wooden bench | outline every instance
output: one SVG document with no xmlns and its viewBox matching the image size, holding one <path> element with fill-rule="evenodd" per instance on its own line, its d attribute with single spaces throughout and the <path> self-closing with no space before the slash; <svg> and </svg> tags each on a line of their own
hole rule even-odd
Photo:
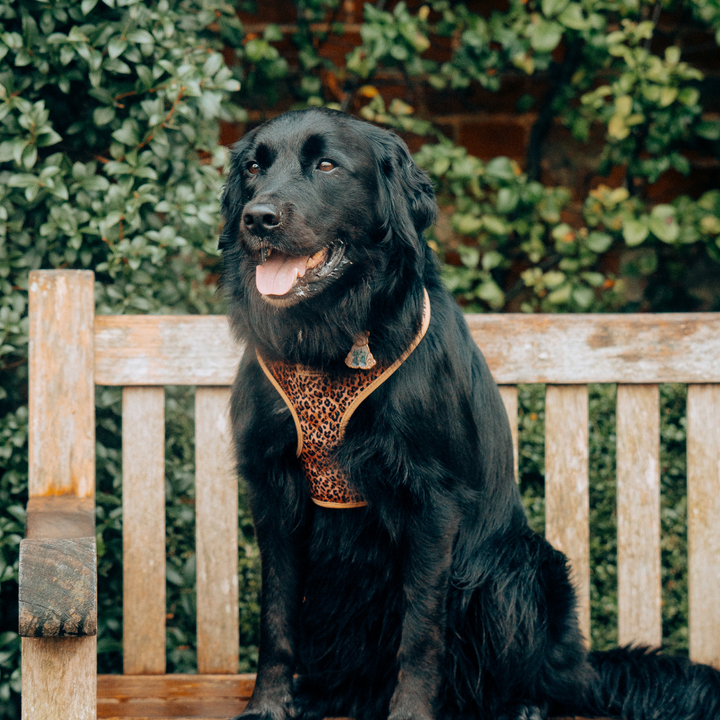
<svg viewBox="0 0 720 720">
<path fill-rule="evenodd" d="M 93 720 L 100 718 L 227 718 L 242 710 L 252 690 L 253 676 L 238 675 L 237 482 L 229 457 L 226 406 L 241 349 L 233 345 L 224 316 L 94 316 L 93 275 L 90 271 L 37 271 L 30 274 L 30 495 L 26 538 L 21 545 L 20 624 L 23 637 L 23 720 Z M 476 315 L 466 318 L 497 380 L 511 420 L 517 457 L 517 383 L 546 383 L 546 510 L 548 538 L 571 558 L 579 593 L 582 628 L 589 636 L 588 429 L 587 383 L 618 383 L 617 428 L 619 642 L 661 643 L 658 382 L 688 382 L 688 493 L 690 652 L 692 658 L 720 667 L 720 327 L 720 314 L 670 314 L 666 315 Z M 197 641 L 199 675 L 167 675 L 165 658 L 164 385 L 196 385 Z M 124 675 L 96 677 L 96 577 L 94 520 L 94 386 L 123 386 Z"/>
</svg>

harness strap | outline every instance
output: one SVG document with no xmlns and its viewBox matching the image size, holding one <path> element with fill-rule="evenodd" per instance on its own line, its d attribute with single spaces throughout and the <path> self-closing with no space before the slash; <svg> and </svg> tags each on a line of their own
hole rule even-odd
<svg viewBox="0 0 720 720">
<path fill-rule="evenodd" d="M 300 459 L 310 489 L 312 502 L 324 507 L 343 508 L 361 507 L 368 504 L 348 483 L 344 473 L 334 458 L 334 452 L 343 439 L 348 422 L 361 403 L 396 371 L 415 349 L 427 332 L 431 314 L 428 292 L 424 289 L 423 315 L 421 328 L 411 344 L 397 360 L 387 367 L 378 364 L 370 369 L 358 369 L 340 377 L 329 377 L 322 372 L 298 365 L 278 361 L 266 363 L 256 349 L 257 359 L 263 371 L 280 395 L 292 414 L 298 438 L 296 454 Z"/>
</svg>

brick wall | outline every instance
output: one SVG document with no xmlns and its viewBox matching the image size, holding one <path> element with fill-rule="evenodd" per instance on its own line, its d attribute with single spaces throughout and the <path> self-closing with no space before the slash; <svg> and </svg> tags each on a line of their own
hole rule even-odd
<svg viewBox="0 0 720 720">
<path fill-rule="evenodd" d="M 536 112 L 517 112 L 517 100 L 526 95 L 533 96 L 539 103 L 547 89 L 547 82 L 542 75 L 527 77 L 516 73 L 502 78 L 500 92 L 490 92 L 475 84 L 466 91 L 437 91 L 418 85 L 409 88 L 399 73 L 385 72 L 372 80 L 387 101 L 397 97 L 411 103 L 421 117 L 431 119 L 452 139 L 483 160 L 499 155 L 507 155 L 524 165 L 531 131 L 537 117 Z M 594 137 L 587 145 L 575 141 L 566 129 L 555 122 L 544 143 L 541 180 L 547 184 L 563 184 L 573 189 L 576 203 L 585 198 L 589 190 L 601 183 L 618 186 L 623 180 L 623 168 L 617 168 L 607 178 L 596 174 L 597 161 L 603 145 L 603 136 Z M 661 51 L 672 42 L 682 46 L 684 59 L 702 70 L 706 77 L 702 90 L 704 104 L 711 118 L 717 118 L 720 110 L 720 53 L 712 35 L 698 31 L 684 16 L 662 13 L 652 49 Z M 297 9 L 292 0 L 259 0 L 257 14 L 238 13 L 250 38 L 261 34 L 269 22 L 280 26 L 285 39 L 275 44 L 294 72 L 298 71 L 298 52 L 292 41 L 292 34 L 296 28 Z M 667 171 L 649 191 L 649 197 L 658 202 L 665 202 L 682 192 L 697 196 L 709 188 L 720 186 L 720 168 L 716 158 L 689 153 L 693 171 L 687 178 L 674 171 Z M 346 55 L 358 44 L 363 2 L 359 0 L 342 0 L 330 21 L 344 24 L 343 35 L 330 34 L 320 48 L 320 54 L 342 68 Z M 268 117 L 288 108 L 292 100 L 288 99 L 268 112 L 258 108 L 250 108 L 248 124 L 223 127 L 223 143 L 233 142 L 245 131 Z M 441 61 L 449 58 L 452 52 L 452 39 L 434 38 L 426 57 Z M 486 15 L 506 5 L 500 0 L 472 0 L 466 4 L 470 10 Z M 342 92 L 338 79 L 325 76 L 324 85 Z M 410 136 L 405 138 L 412 150 L 418 148 L 423 139 Z M 408 0 L 408 7 L 418 9 L 423 3 L 417 0 Z M 353 113 L 360 109 L 357 101 L 347 109 Z M 395 2 L 386 2 L 384 8 L 391 9 Z"/>
</svg>

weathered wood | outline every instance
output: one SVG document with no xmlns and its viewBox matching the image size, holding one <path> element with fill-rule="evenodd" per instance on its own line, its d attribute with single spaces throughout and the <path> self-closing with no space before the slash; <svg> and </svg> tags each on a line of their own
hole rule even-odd
<svg viewBox="0 0 720 720">
<path fill-rule="evenodd" d="M 95 320 L 96 351 L 95 356 L 96 383 L 100 385 L 196 385 L 227 386 L 233 382 L 243 350 L 232 340 L 226 316 L 98 316 Z"/>
<path fill-rule="evenodd" d="M 184 718 L 227 718 L 242 712 L 252 693 L 255 675 L 175 675 L 134 676 L 98 675 L 98 718 L 130 718 L 151 717 Z"/>
<path fill-rule="evenodd" d="M 96 571 L 97 559 L 95 537 L 68 539 L 23 539 L 20 545 L 19 576 L 19 634 L 24 637 L 88 636 L 97 634 L 97 594 Z"/>
<path fill-rule="evenodd" d="M 720 549 L 720 385 L 691 385 L 688 389 L 687 409 L 688 425 L 687 450 L 689 580 L 689 610 L 690 656 L 695 661 L 710 664 L 720 669 Z"/>
<path fill-rule="evenodd" d="M 674 313 L 661 315 L 634 314 L 612 315 L 539 315 L 487 314 L 466 316 L 473 337 L 483 351 L 497 383 L 510 385 L 524 383 L 583 384 L 593 382 L 653 383 L 672 382 L 720 382 L 720 313 Z M 98 316 L 95 322 L 95 361 L 96 383 L 104 385 L 156 385 L 179 384 L 224 386 L 232 384 L 243 349 L 233 342 L 225 317 L 217 316 Z"/>
<path fill-rule="evenodd" d="M 607 315 L 545 315 L 535 314 L 521 315 L 487 314 L 466 316 L 473 338 L 483 352 L 497 382 L 501 384 L 532 383 L 575 384 L 620 382 L 629 383 L 698 382 L 720 382 L 720 313 L 674 313 L 658 315 L 639 314 Z"/>
<path fill-rule="evenodd" d="M 94 388 L 93 368 L 94 362 L 94 277 L 92 271 L 32 271 L 29 281 L 30 331 L 29 364 L 29 493 L 31 497 L 54 495 L 94 496 L 95 470 L 94 459 L 95 447 Z"/>
<path fill-rule="evenodd" d="M 503 401 L 510 425 L 513 447 L 514 475 L 517 482 L 519 478 L 518 463 L 519 456 L 518 439 L 518 398 L 517 387 L 504 385 L 499 387 L 501 397 Z"/>
<path fill-rule="evenodd" d="M 165 630 L 166 606 L 165 560 L 164 431 L 164 389 L 160 387 L 124 388 L 122 433 L 123 453 L 123 653 L 124 672 L 128 674 L 148 673 L 161 674 L 165 672 L 166 661 L 165 650 L 166 645 Z"/>
<path fill-rule="evenodd" d="M 239 657 L 238 564 L 238 480 L 231 453 L 231 438 L 228 413 L 230 394 L 229 388 L 209 388 L 197 389 L 195 409 L 196 433 L 196 546 L 197 568 L 197 660 L 199 673 L 237 673 Z"/>
<path fill-rule="evenodd" d="M 57 538 L 66 539 L 95 536 L 95 510 L 93 498 L 79 498 L 72 496 L 60 496 L 58 497 L 42 497 L 30 498 L 27 505 L 26 528 L 26 538 L 41 539 Z"/>
<path fill-rule="evenodd" d="M 620 644 L 646 644 L 658 647 L 662 641 L 661 593 L 659 436 L 659 391 L 657 385 L 618 385 L 617 401 L 617 508 L 618 530 L 618 635 Z"/>
<path fill-rule="evenodd" d="M 146 676 L 98 675 L 98 718 L 105 720 L 147 720 L 214 720 L 240 713 L 251 696 L 255 680 L 255 675 L 191 675 L 175 675 Z"/>
<path fill-rule="evenodd" d="M 77 638 L 22 638 L 22 720 L 96 720 L 96 636 Z"/>
<path fill-rule="evenodd" d="M 589 555 L 588 402 L 586 386 L 549 386 L 546 391 L 545 422 L 546 437 L 545 450 L 545 489 L 546 535 L 549 542 L 568 557 L 572 570 L 572 578 L 577 593 L 580 628 L 588 643 L 590 639 Z"/>
</svg>

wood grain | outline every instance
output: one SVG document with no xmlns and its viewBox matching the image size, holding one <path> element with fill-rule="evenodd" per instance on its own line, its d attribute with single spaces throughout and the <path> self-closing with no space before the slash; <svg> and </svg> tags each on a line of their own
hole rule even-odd
<svg viewBox="0 0 720 720">
<path fill-rule="evenodd" d="M 23 539 L 20 544 L 19 573 L 19 634 L 24 637 L 50 637 L 89 636 L 97 634 L 97 563 L 96 542 L 94 537 L 67 539 Z"/>
<path fill-rule="evenodd" d="M 22 638 L 22 720 L 95 720 L 97 715 L 96 676 L 96 637 L 77 638 Z"/>
<path fill-rule="evenodd" d="M 226 316 L 97 316 L 95 320 L 95 334 L 96 344 L 95 361 L 96 383 L 100 385 L 199 385 L 221 386 L 233 384 L 243 349 L 232 341 Z"/>
<path fill-rule="evenodd" d="M 720 384 L 692 385 L 688 388 L 687 410 L 688 424 L 687 453 L 688 475 L 689 619 L 690 643 L 690 656 L 694 661 L 711 664 L 720 670 L 720 549 Z"/>
<path fill-rule="evenodd" d="M 618 634 L 620 644 L 645 644 L 658 647 L 662 641 L 661 594 L 660 514 L 659 427 L 659 391 L 657 385 L 619 385 L 617 396 L 617 506 L 618 528 Z"/>
<path fill-rule="evenodd" d="M 123 389 L 123 417 L 122 428 L 123 458 L 123 648 L 124 672 L 128 674 L 148 673 L 161 674 L 165 672 L 165 628 L 166 606 L 165 563 L 164 431 L 164 389 L 160 387 L 139 387 Z"/>
<path fill-rule="evenodd" d="M 32 271 L 29 280 L 30 341 L 29 352 L 29 496 L 70 495 L 93 498 L 95 485 L 94 350 L 94 277 L 92 271 Z"/>
<path fill-rule="evenodd" d="M 78 498 L 74 496 L 60 496 L 58 497 L 40 497 L 30 498 L 27 505 L 26 526 L 26 538 L 41 539 L 47 539 L 54 538 L 65 539 L 87 537 L 95 538 L 95 513 L 94 500 L 90 498 Z"/>
<path fill-rule="evenodd" d="M 196 541 L 197 563 L 197 660 L 199 673 L 237 673 L 239 657 L 238 563 L 238 480 L 231 452 L 231 439 L 228 414 L 230 389 L 209 387 L 197 389 L 195 409 L 196 433 Z"/>
<path fill-rule="evenodd" d="M 588 642 L 590 637 L 589 567 L 588 399 L 586 386 L 549 386 L 546 391 L 545 424 L 546 437 L 545 452 L 545 488 L 546 536 L 549 542 L 568 557 L 572 570 L 572 580 L 577 593 L 579 622 L 582 633 Z"/>
<path fill-rule="evenodd" d="M 513 448 L 514 475 L 517 483 L 519 479 L 518 461 L 519 457 L 518 438 L 518 396 L 517 387 L 504 385 L 499 387 L 501 397 L 503 401 L 510 425 Z"/>
<path fill-rule="evenodd" d="M 175 674 L 155 676 L 132 676 L 98 675 L 98 718 L 138 718 L 142 717 L 187 718 L 227 718 L 241 712 L 252 694 L 255 680 L 255 675 L 200 675 Z"/>
<path fill-rule="evenodd" d="M 251 696 L 256 675 L 178 675 L 144 676 L 98 675 L 98 718 L 105 720 L 150 720 L 213 720 L 220 718 L 226 720 L 229 716 L 240 713 Z M 584 720 L 578 717 L 572 720 Z"/>
<path fill-rule="evenodd" d="M 604 383 L 720 382 L 720 313 L 674 313 L 670 314 L 585 314 L 557 315 L 527 314 L 519 315 L 487 314 L 466 316 L 473 338 L 483 352 L 497 382 L 501 384 L 534 383 L 569 384 Z"/>
<path fill-rule="evenodd" d="M 484 354 L 498 384 L 536 383 L 569 384 L 603 383 L 720 382 L 720 313 L 674 313 L 659 315 L 640 314 L 606 315 L 556 315 L 496 314 L 466 315 L 472 335 Z M 98 316 L 95 320 L 95 363 L 96 383 L 104 385 L 151 385 L 182 384 L 223 386 L 232 384 L 243 349 L 232 341 L 226 318 L 218 316 Z"/>
</svg>

